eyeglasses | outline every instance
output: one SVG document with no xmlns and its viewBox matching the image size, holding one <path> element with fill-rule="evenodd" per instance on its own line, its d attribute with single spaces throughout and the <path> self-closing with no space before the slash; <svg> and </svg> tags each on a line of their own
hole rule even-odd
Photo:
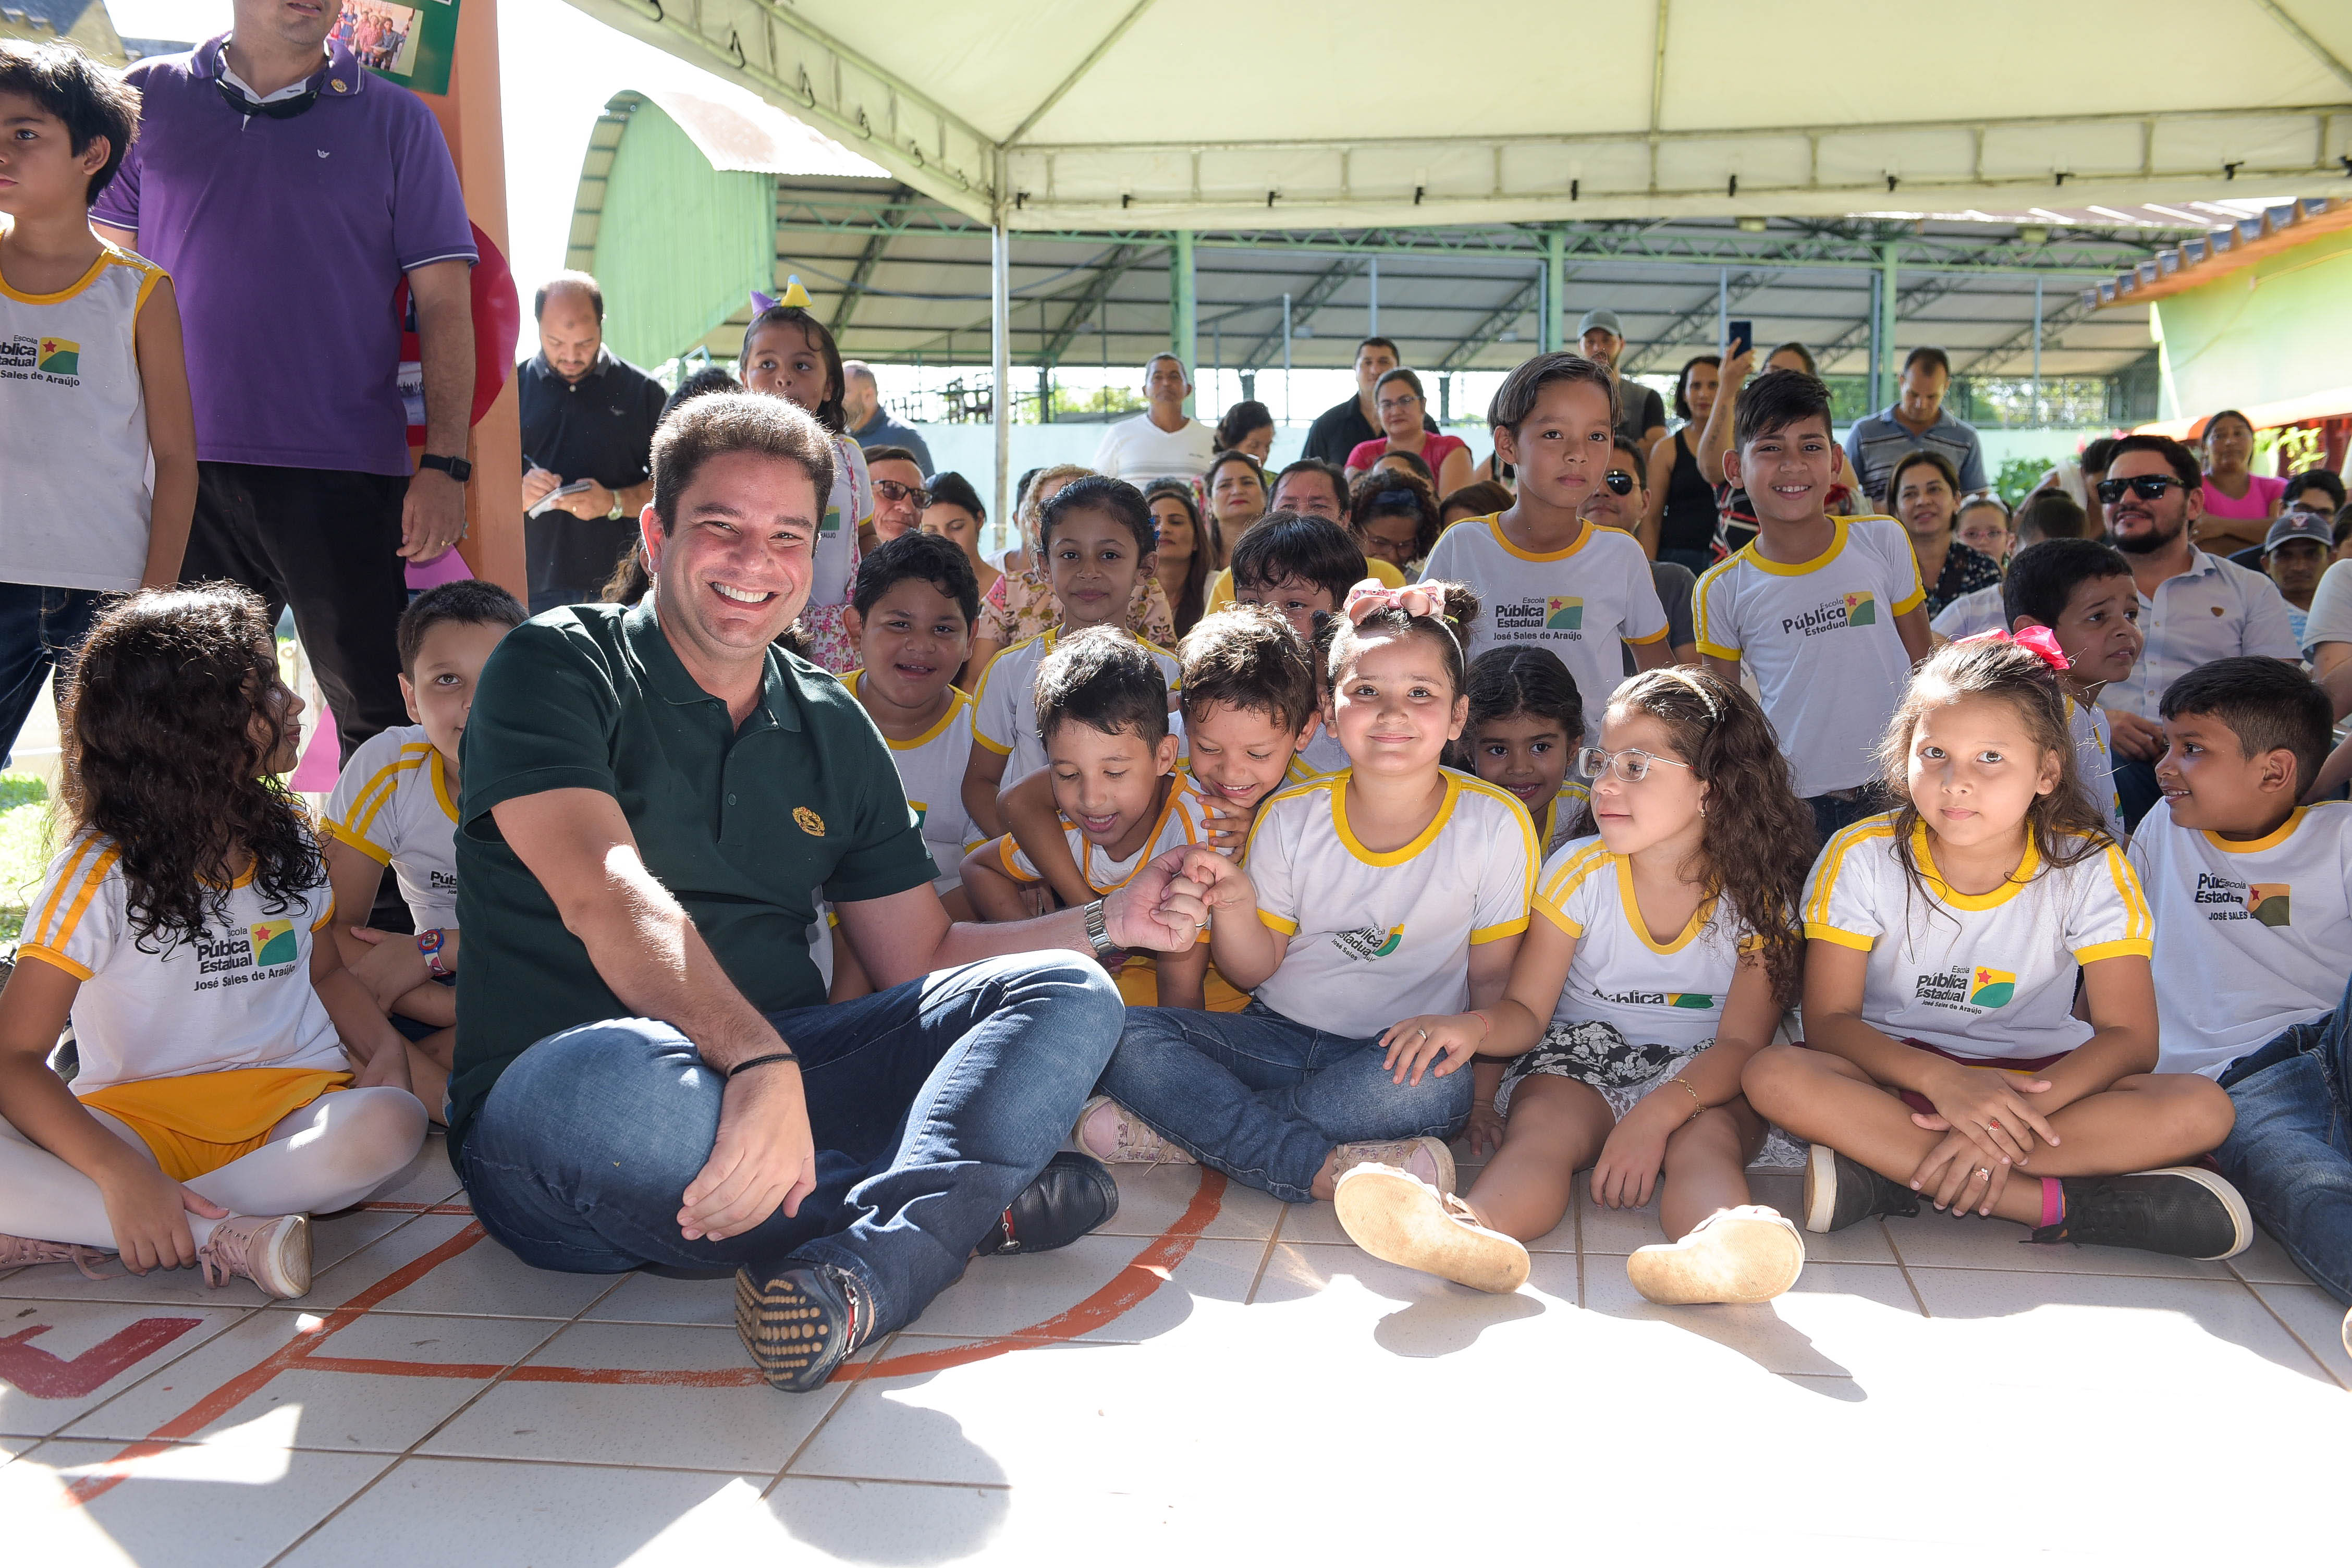
<svg viewBox="0 0 2352 1568">
<path fill-rule="evenodd" d="M 889 479 L 875 479 L 873 483 L 877 496 L 894 504 L 908 500 L 918 509 L 925 508 L 930 503 L 931 496 L 927 489 L 919 486 L 911 487 Z"/>
<path fill-rule="evenodd" d="M 1690 764 L 1633 748 L 1613 752 L 1596 747 L 1584 747 L 1579 751 L 1577 758 L 1579 772 L 1586 779 L 1598 779 L 1612 770 L 1619 779 L 1630 783 L 1640 783 L 1645 778 L 1651 765 L 1656 763 L 1688 769 Z"/>
<path fill-rule="evenodd" d="M 2112 505 L 2121 500 L 2127 489 L 2141 500 L 2153 501 L 2161 498 L 2169 488 L 2188 488 L 2176 478 L 2154 475 L 2141 475 L 2126 479 L 2112 478 L 2103 479 L 2096 487 L 2096 495 L 2104 504 Z"/>
<path fill-rule="evenodd" d="M 1376 406 L 1381 413 L 1407 411 L 1420 405 L 1422 399 L 1410 394 L 1392 398 L 1384 398 L 1378 400 Z"/>
<path fill-rule="evenodd" d="M 1602 476 L 1602 481 L 1612 493 L 1622 497 L 1631 493 L 1635 484 L 1634 476 L 1622 469 L 1611 469 Z"/>
</svg>

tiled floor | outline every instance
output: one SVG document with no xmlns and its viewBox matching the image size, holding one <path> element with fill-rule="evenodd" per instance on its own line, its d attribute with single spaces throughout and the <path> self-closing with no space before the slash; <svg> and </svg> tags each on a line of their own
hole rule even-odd
<svg viewBox="0 0 2352 1568">
<path fill-rule="evenodd" d="M 177 1276 L 89 1281 L 60 1267 L 0 1275 L 0 1562 L 244 1565 L 914 1563 L 1402 1562 L 1434 1549 L 1448 1560 L 1556 1562 L 1619 1550 L 1668 1562 L 2341 1562 L 2339 1493 L 2352 1432 L 2340 1310 L 2268 1241 L 2226 1266 L 2015 1243 L 2014 1229 L 1925 1215 L 1818 1238 L 1800 1288 L 1768 1308 L 1655 1309 L 1627 1287 L 1622 1255 L 1658 1236 L 1654 1215 L 1580 1209 L 1538 1248 L 1526 1291 L 1491 1299 L 1377 1263 L 1344 1242 L 1327 1206 L 1291 1208 L 1186 1169 L 1122 1170 L 1123 1211 L 1105 1232 L 1048 1257 L 982 1261 L 921 1319 L 817 1394 L 781 1396 L 752 1378 L 730 1328 L 730 1284 L 561 1276 L 524 1268 L 472 1227 L 437 1141 L 375 1205 L 320 1223 L 316 1289 L 291 1307 Z M 1759 1200 L 1793 1205 L 1794 1176 L 1759 1177 Z"/>
</svg>

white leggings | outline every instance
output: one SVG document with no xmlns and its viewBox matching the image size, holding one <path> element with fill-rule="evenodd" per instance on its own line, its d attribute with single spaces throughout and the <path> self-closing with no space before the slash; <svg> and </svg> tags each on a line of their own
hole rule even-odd
<svg viewBox="0 0 2352 1568">
<path fill-rule="evenodd" d="M 274 1124 L 264 1146 L 183 1184 L 233 1214 L 253 1215 L 330 1212 L 355 1204 L 406 1165 L 420 1148 L 427 1124 L 424 1107 L 412 1094 L 390 1087 L 370 1087 L 327 1094 Z M 0 1119 L 0 1234 L 116 1250 L 100 1189 L 92 1180 Z M 92 1106 L 86 1110 L 153 1164 L 153 1152 L 123 1122 Z M 217 1222 L 190 1212 L 187 1216 L 196 1246 L 205 1245 Z"/>
</svg>

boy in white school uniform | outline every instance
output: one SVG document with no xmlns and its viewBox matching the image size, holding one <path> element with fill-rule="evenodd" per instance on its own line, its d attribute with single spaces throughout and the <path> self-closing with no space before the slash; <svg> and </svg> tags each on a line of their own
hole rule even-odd
<svg viewBox="0 0 2352 1568">
<path fill-rule="evenodd" d="M 2083 783 L 2114 838 L 2127 841 L 2115 778 L 2111 721 L 2097 700 L 2107 685 L 2128 679 L 2145 643 L 2138 628 L 2138 601 L 2128 563 L 2108 544 L 2085 539 L 2057 539 L 2032 544 L 2014 555 L 2002 587 L 2005 621 L 2011 632 L 2040 626 L 2051 631 L 2070 664 L 2059 678 L 2067 694 L 2069 724 Z"/>
<path fill-rule="evenodd" d="M 1916 665 L 1930 649 L 1926 599 L 1906 529 L 1890 517 L 1831 518 L 1824 506 L 1844 457 L 1832 435 L 1830 394 L 1822 381 L 1799 370 L 1766 372 L 1741 392 L 1724 478 L 1748 492 L 1757 511 L 1759 535 L 1700 578 L 1696 633 L 1701 657 L 1713 673 L 1736 683 L 1745 661 L 1790 764 L 1794 789 L 1808 801 L 1822 840 L 1876 810 L 1877 747 Z"/>
</svg>

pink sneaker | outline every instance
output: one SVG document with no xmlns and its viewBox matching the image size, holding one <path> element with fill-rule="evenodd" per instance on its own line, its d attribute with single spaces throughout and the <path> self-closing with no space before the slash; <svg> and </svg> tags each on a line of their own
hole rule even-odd
<svg viewBox="0 0 2352 1568">
<path fill-rule="evenodd" d="M 63 1262 L 72 1262 L 85 1278 L 95 1280 L 109 1278 L 92 1268 L 90 1260 L 110 1255 L 101 1249 L 78 1245 L 0 1235 L 0 1269 Z"/>
<path fill-rule="evenodd" d="M 1166 1139 L 1108 1096 L 1096 1096 L 1085 1104 L 1072 1134 L 1082 1150 L 1106 1163 L 1198 1164 L 1192 1155 Z"/>
<path fill-rule="evenodd" d="M 1426 1136 L 1400 1141 L 1346 1143 L 1335 1147 L 1335 1180 L 1358 1165 L 1375 1164 L 1393 1167 L 1430 1185 L 1442 1194 L 1452 1195 L 1456 1190 L 1456 1170 L 1450 1148 L 1442 1139 Z"/>
<path fill-rule="evenodd" d="M 297 1299 L 309 1291 L 311 1276 L 311 1239 L 308 1216 L 299 1214 L 271 1216 L 232 1215 L 216 1225 L 210 1238 L 197 1252 L 207 1284 L 215 1288 L 237 1276 L 248 1279 L 267 1294 L 278 1299 Z"/>
</svg>

